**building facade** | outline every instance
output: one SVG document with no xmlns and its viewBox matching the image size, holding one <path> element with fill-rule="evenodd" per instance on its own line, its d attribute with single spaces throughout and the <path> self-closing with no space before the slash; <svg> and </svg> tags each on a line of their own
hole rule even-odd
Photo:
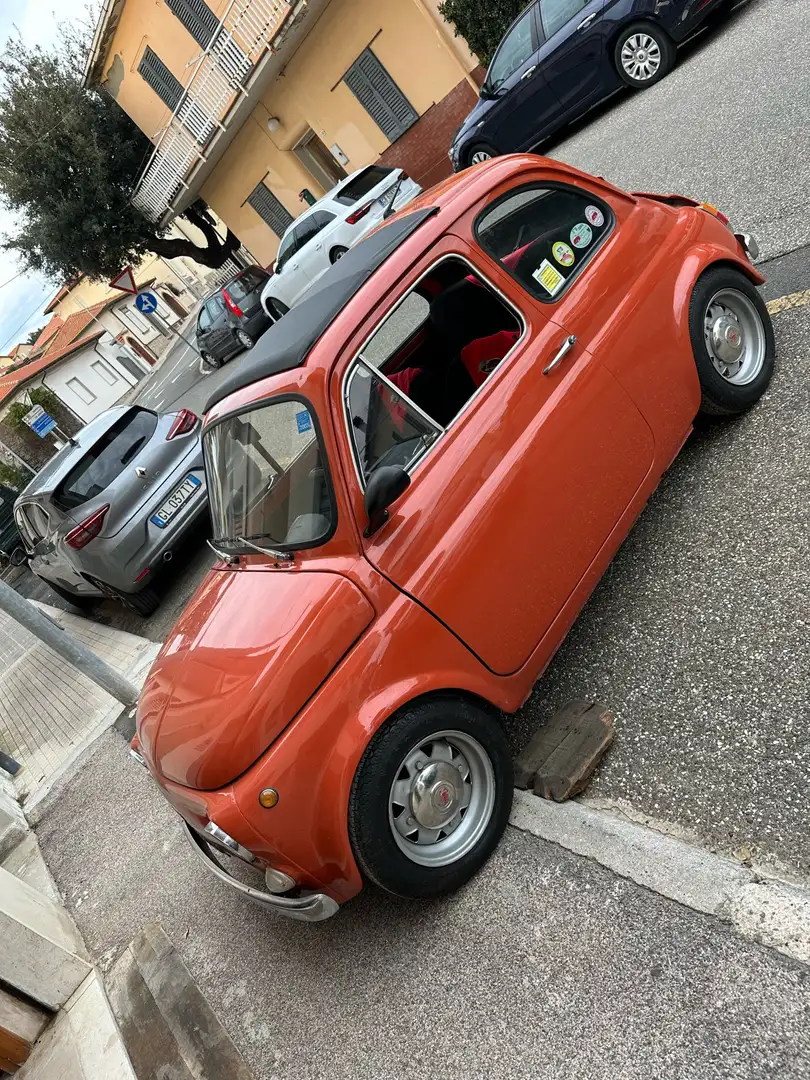
<svg viewBox="0 0 810 1080">
<path fill-rule="evenodd" d="M 154 153 L 136 187 L 134 202 L 150 219 L 166 224 L 200 195 L 264 266 L 272 263 L 283 231 L 306 206 L 346 174 L 377 161 L 401 167 L 425 187 L 447 176 L 450 170 L 447 152 L 452 136 L 474 103 L 483 74 L 477 60 L 438 13 L 438 0 L 216 0 L 108 0 L 97 28 L 86 71 L 86 81 L 103 85 L 155 144 Z"/>
</svg>

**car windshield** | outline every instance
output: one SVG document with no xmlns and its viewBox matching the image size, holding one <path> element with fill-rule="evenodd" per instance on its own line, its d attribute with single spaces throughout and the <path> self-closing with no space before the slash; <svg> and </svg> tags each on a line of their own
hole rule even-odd
<svg viewBox="0 0 810 1080">
<path fill-rule="evenodd" d="M 313 546 L 325 541 L 334 530 L 335 514 L 324 456 L 312 411 L 302 399 L 286 397 L 272 400 L 251 410 L 227 417 L 210 428 L 203 436 L 215 543 L 246 552 L 254 546 L 288 550 Z"/>
</svg>

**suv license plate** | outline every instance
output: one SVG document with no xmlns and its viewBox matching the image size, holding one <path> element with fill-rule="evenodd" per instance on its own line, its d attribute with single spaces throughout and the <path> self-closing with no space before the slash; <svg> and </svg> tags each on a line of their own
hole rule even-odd
<svg viewBox="0 0 810 1080">
<path fill-rule="evenodd" d="M 159 527 L 164 528 L 176 512 L 196 491 L 201 485 L 201 481 L 190 473 L 184 480 L 180 486 L 162 505 L 150 520 Z"/>
</svg>

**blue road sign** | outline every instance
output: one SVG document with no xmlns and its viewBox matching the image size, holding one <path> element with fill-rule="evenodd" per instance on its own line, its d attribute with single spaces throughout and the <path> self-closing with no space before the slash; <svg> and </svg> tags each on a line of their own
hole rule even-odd
<svg viewBox="0 0 810 1080">
<path fill-rule="evenodd" d="M 32 430 L 42 439 L 51 432 L 57 426 L 56 421 L 53 417 L 45 413 L 32 423 Z"/>
<path fill-rule="evenodd" d="M 136 306 L 141 313 L 146 314 L 154 312 L 159 304 L 156 297 L 152 292 L 142 292 L 136 298 Z"/>
</svg>

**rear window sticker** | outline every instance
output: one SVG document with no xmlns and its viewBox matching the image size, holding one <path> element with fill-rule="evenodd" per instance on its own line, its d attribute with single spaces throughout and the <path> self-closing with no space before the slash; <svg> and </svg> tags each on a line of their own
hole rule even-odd
<svg viewBox="0 0 810 1080">
<path fill-rule="evenodd" d="M 604 223 L 604 216 L 601 210 L 594 205 L 588 205 L 585 209 L 585 216 L 590 225 L 596 228 L 602 227 Z"/>
<path fill-rule="evenodd" d="M 560 241 L 556 241 L 552 247 L 552 253 L 556 262 L 565 267 L 569 267 L 573 264 L 575 257 L 574 253 L 569 245 Z"/>
<path fill-rule="evenodd" d="M 585 223 L 578 223 L 571 229 L 570 238 L 573 247 L 579 249 L 584 249 L 591 243 L 592 237 L 592 231 L 590 226 Z"/>
<path fill-rule="evenodd" d="M 533 272 L 532 277 L 552 296 L 556 295 L 564 283 L 565 279 L 561 273 L 545 258 L 538 268 Z"/>
</svg>

